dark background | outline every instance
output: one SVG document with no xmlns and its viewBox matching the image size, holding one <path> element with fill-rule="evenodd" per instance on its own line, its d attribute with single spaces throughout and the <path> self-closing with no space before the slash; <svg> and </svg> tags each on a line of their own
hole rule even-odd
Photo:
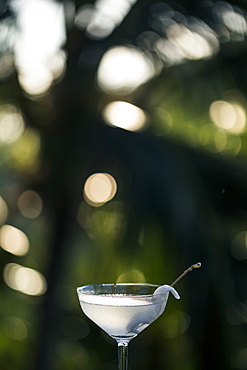
<svg viewBox="0 0 247 370">
<path fill-rule="evenodd" d="M 247 208 L 246 131 L 235 133 L 216 127 L 209 115 L 209 106 L 215 101 L 238 103 L 246 113 L 247 76 L 246 1 L 216 2 L 196 1 L 156 2 L 152 0 L 136 1 L 122 21 L 109 35 L 95 38 L 75 23 L 76 13 L 87 1 L 53 1 L 64 9 L 66 36 L 60 47 L 65 53 L 65 67 L 59 78 L 55 78 L 49 89 L 40 93 L 27 91 L 22 84 L 15 49 L 22 30 L 18 22 L 19 2 L 2 1 L 0 7 L 0 102 L 0 212 L 0 240 L 2 244 L 4 226 L 10 225 L 24 232 L 30 243 L 29 253 L 19 255 L 1 248 L 0 364 L 2 369 L 17 370 L 116 369 L 117 345 L 82 314 L 76 294 L 76 287 L 85 284 L 117 281 L 123 274 L 126 281 L 161 283 L 170 283 L 191 264 L 200 261 L 203 267 L 191 273 L 176 286 L 182 300 L 177 301 L 170 297 L 165 313 L 130 344 L 130 369 L 146 369 L 192 370 L 215 369 L 247 369 L 247 297 L 246 288 Z M 97 73 L 102 58 L 109 48 L 121 45 L 137 47 L 160 71 L 144 84 L 136 85 L 132 90 L 106 91 L 97 84 Z M 167 39 L 166 26 L 171 21 L 188 29 L 199 20 L 214 32 L 218 47 L 211 56 L 190 58 L 188 54 L 176 62 L 162 58 L 152 42 L 154 35 Z M 144 130 L 137 132 L 107 125 L 102 117 L 102 107 L 110 101 L 126 100 L 147 112 L 150 125 Z M 84 183 L 93 173 L 109 173 L 117 182 L 117 193 L 112 200 L 96 207 L 87 203 L 83 196 Z M 27 267 L 41 273 L 47 284 L 47 289 L 40 294 L 30 294 L 20 288 L 24 274 L 14 278 L 8 271 L 14 266 Z M 24 118 L 25 130 L 16 140 L 3 141 L 3 121 L 10 106 Z M 21 207 L 19 197 L 31 189 L 42 202 L 42 210 L 34 216 L 22 211 L 38 208 L 32 197 Z M 232 15 L 228 24 L 221 14 Z M 43 16 L 44 35 L 47 18 Z M 109 3 L 109 10 L 116 2 Z"/>
</svg>

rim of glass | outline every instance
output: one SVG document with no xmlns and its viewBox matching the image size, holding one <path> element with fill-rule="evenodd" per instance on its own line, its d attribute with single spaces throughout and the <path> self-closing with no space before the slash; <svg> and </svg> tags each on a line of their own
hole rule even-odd
<svg viewBox="0 0 247 370">
<path fill-rule="evenodd" d="M 102 283 L 96 284 L 98 283 L 94 284 L 90 284 L 82 286 L 76 288 L 78 294 L 85 295 L 91 295 L 104 296 L 107 294 L 95 294 L 91 292 L 83 291 L 81 290 L 84 288 L 86 288 L 96 286 L 142 286 L 144 287 L 145 286 L 157 288 L 161 286 L 162 285 L 147 283 Z M 135 295 L 134 296 L 136 298 L 151 297 L 154 295 L 152 294 L 139 294 Z M 117 298 L 124 298 L 133 296 L 132 294 L 120 295 L 121 294 L 117 295 Z M 164 293 L 158 293 L 157 296 L 160 295 L 164 295 Z M 166 291 L 165 295 L 167 293 Z"/>
</svg>

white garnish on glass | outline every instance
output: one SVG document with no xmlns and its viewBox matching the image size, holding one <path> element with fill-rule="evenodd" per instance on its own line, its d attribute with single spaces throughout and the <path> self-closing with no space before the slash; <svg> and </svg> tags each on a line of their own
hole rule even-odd
<svg viewBox="0 0 247 370">
<path fill-rule="evenodd" d="M 168 285 L 163 285 L 159 287 L 154 291 L 154 295 L 159 294 L 164 294 L 168 292 L 171 292 L 176 299 L 180 299 L 180 297 L 177 291 L 172 287 Z"/>
</svg>

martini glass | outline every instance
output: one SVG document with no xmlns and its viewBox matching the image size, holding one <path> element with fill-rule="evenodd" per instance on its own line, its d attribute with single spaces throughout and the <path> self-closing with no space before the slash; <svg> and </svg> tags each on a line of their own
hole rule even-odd
<svg viewBox="0 0 247 370">
<path fill-rule="evenodd" d="M 164 312 L 170 291 L 154 294 L 154 293 L 159 286 L 151 284 L 116 283 L 118 284 L 100 284 L 84 286 L 77 288 L 77 292 L 82 310 L 87 316 L 109 335 L 116 340 L 118 347 L 118 370 L 128 370 L 128 346 L 129 342 L 154 321 Z"/>
</svg>

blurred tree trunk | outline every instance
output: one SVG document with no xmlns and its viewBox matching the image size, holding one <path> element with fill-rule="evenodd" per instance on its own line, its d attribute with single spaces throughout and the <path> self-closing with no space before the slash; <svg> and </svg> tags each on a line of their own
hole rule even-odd
<svg viewBox="0 0 247 370">
<path fill-rule="evenodd" d="M 48 289 L 41 310 L 40 336 L 38 346 L 38 351 L 34 368 L 38 370 L 45 370 L 54 369 L 52 361 L 63 312 L 56 303 L 55 289 L 62 281 L 66 263 L 66 259 L 70 252 L 69 238 L 75 222 L 75 201 L 81 202 L 83 184 L 85 173 L 90 165 L 89 151 L 93 142 L 92 136 L 94 132 L 97 97 L 94 86 L 95 69 L 80 69 L 78 65 L 79 54 L 86 41 L 82 33 L 73 30 L 69 33 L 66 48 L 68 55 L 66 77 L 54 88 L 55 108 L 55 117 L 50 128 L 43 132 L 43 158 L 48 174 L 42 184 L 40 191 L 44 198 L 45 204 L 51 215 L 53 236 L 49 247 L 50 253 L 47 270 L 47 276 Z"/>
</svg>

